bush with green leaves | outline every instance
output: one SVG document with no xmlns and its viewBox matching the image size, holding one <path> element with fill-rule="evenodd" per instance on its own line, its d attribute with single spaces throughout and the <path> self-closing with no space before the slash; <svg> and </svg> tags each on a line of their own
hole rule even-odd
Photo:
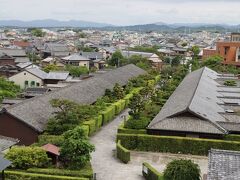
<svg viewBox="0 0 240 180">
<path fill-rule="evenodd" d="M 129 94 L 133 88 L 133 84 L 130 80 L 125 87 L 124 90 L 126 94 Z"/>
<path fill-rule="evenodd" d="M 178 137 L 172 136 L 162 136 L 143 134 L 117 134 L 117 140 L 121 140 L 121 144 L 128 149 L 131 150 L 145 151 L 158 152 L 180 153 L 184 154 L 203 155 L 207 155 L 209 150 L 212 148 L 216 149 L 220 149 L 238 151 L 240 150 L 240 142 L 236 141 L 224 140 L 206 139 L 196 138 Z"/>
<path fill-rule="evenodd" d="M 65 167 L 69 168 L 70 169 L 77 169 L 83 167 L 90 161 L 91 157 L 90 153 L 94 151 L 95 149 L 94 145 L 92 145 L 89 141 L 88 137 L 85 136 L 85 132 L 83 128 L 79 126 L 77 126 L 77 127 L 64 133 L 64 139 L 63 143 L 60 147 L 60 157 Z"/>
<path fill-rule="evenodd" d="M 126 128 L 124 127 L 125 123 L 126 122 L 124 122 L 120 124 L 117 130 L 117 133 L 126 134 L 147 134 L 147 133 L 146 129 L 132 129 Z"/>
<path fill-rule="evenodd" d="M 225 86 L 236 86 L 237 85 L 236 81 L 232 80 L 226 80 L 224 83 Z"/>
<path fill-rule="evenodd" d="M 2 77 L 0 77 L 0 103 L 4 98 L 8 97 L 7 98 L 11 97 L 9 98 L 16 97 L 21 91 L 20 86 L 14 84 L 13 82 L 9 81 L 6 79 Z"/>
<path fill-rule="evenodd" d="M 122 146 L 120 141 L 118 141 L 116 147 L 117 154 L 117 158 L 121 160 L 123 162 L 127 164 L 130 160 L 130 151 L 125 148 Z"/>
<path fill-rule="evenodd" d="M 181 159 L 179 160 L 174 160 L 168 164 L 165 170 L 164 171 L 164 180 L 200 180 L 201 178 L 200 172 L 200 168 L 199 168 L 198 164 L 193 163 L 191 160 L 187 160 Z"/>
<path fill-rule="evenodd" d="M 54 135 L 42 134 L 38 136 L 38 143 L 37 141 L 36 145 L 41 146 L 42 146 L 49 143 L 53 144 L 57 146 L 60 146 L 62 144 L 63 140 L 63 136 L 59 135 Z"/>
<path fill-rule="evenodd" d="M 85 165 L 85 166 L 80 169 L 76 170 L 63 169 L 55 168 L 31 168 L 27 169 L 27 172 L 32 173 L 43 174 L 48 175 L 63 176 L 78 177 L 82 177 L 91 179 L 93 175 L 93 172 L 92 167 L 90 162 Z"/>
<path fill-rule="evenodd" d="M 51 118 L 48 122 L 47 126 L 46 131 L 47 132 L 54 135 L 59 135 L 65 132 L 65 131 L 73 129 L 73 128 L 87 120 L 88 120 L 97 115 L 97 110 L 94 106 L 90 105 L 80 105 L 71 101 L 67 100 L 58 99 L 54 99 L 50 101 L 50 102 L 52 106 L 53 107 L 57 109 L 57 110 L 54 114 L 55 116 Z"/>
<path fill-rule="evenodd" d="M 61 70 L 57 65 L 53 64 L 50 64 L 46 66 L 43 68 L 44 71 L 48 73 L 52 71 L 60 71 Z"/>
<path fill-rule="evenodd" d="M 18 169 L 26 169 L 32 167 L 44 167 L 48 165 L 50 159 L 48 157 L 45 150 L 44 150 L 40 147 L 33 147 L 27 146 L 29 147 L 21 146 L 15 146 L 17 147 L 12 147 L 7 153 L 4 157 L 11 161 L 12 161 L 12 167 Z"/>
<path fill-rule="evenodd" d="M 6 180 L 89 180 L 89 178 L 79 177 L 60 176 L 56 175 L 36 174 L 38 173 L 29 173 L 18 171 L 9 171 L 9 170 L 4 172 Z"/>
<path fill-rule="evenodd" d="M 150 118 L 143 116 L 140 115 L 139 119 L 135 119 L 131 117 L 130 116 L 129 120 L 127 120 L 124 127 L 130 129 L 145 129 L 147 127 L 151 120 Z"/>
<path fill-rule="evenodd" d="M 113 93 L 112 93 L 114 98 L 118 100 L 123 99 L 125 95 L 125 93 L 123 87 L 121 86 L 117 83 L 116 83 L 113 89 Z"/>
<path fill-rule="evenodd" d="M 81 75 L 88 74 L 89 72 L 88 68 L 85 66 L 75 66 L 67 65 L 66 68 L 67 72 L 68 70 L 70 74 L 74 77 L 80 77 Z"/>
</svg>

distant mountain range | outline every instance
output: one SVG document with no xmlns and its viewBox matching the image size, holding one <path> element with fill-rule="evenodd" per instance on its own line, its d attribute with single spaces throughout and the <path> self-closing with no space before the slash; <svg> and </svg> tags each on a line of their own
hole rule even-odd
<svg viewBox="0 0 240 180">
<path fill-rule="evenodd" d="M 112 26 L 114 25 L 104 23 L 100 23 L 87 21 L 76 20 L 62 21 L 50 19 L 45 19 L 43 20 L 34 20 L 30 21 L 12 20 L 0 20 L 0 26 L 9 27 L 77 27 L 92 27 L 99 28 L 108 26 Z"/>
<path fill-rule="evenodd" d="M 169 24 L 161 22 L 157 22 L 159 23 L 147 24 L 138 25 L 126 26 L 117 26 L 113 27 L 107 26 L 109 27 L 103 27 L 103 29 L 110 30 L 123 30 L 142 31 L 148 32 L 151 31 L 170 32 L 186 32 L 186 33 L 190 32 L 203 31 L 203 30 L 215 32 L 225 32 L 229 31 L 233 32 L 240 32 L 240 25 L 236 25 L 216 24 L 196 23 L 179 23 Z"/>
<path fill-rule="evenodd" d="M 50 19 L 46 19 L 42 20 L 25 21 L 17 20 L 0 20 L 0 26 L 5 27 L 35 27 L 50 28 L 62 27 L 85 28 L 97 28 L 107 30 L 122 30 L 145 31 L 158 31 L 165 32 L 163 31 L 174 32 L 189 32 L 206 30 L 209 31 L 220 31 L 218 32 L 234 31 L 239 32 L 240 30 L 240 25 L 215 24 L 199 23 L 177 23 L 169 24 L 162 22 L 160 22 L 149 24 L 132 25 L 128 26 L 115 26 L 110 24 L 104 23 L 92 22 L 88 21 L 76 20 L 62 21 Z"/>
</svg>

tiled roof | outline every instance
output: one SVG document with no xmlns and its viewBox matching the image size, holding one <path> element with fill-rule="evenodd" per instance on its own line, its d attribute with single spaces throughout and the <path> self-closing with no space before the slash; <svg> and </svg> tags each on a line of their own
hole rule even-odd
<svg viewBox="0 0 240 180">
<path fill-rule="evenodd" d="M 220 90 L 226 90 L 223 88 L 219 87 L 219 85 L 216 81 L 219 75 L 215 72 L 205 67 L 188 74 L 170 97 L 163 107 L 159 113 L 148 126 L 149 129 L 166 130 L 174 131 L 193 132 L 205 133 L 222 134 L 228 133 L 231 129 L 228 122 L 234 122 L 230 119 L 228 119 L 223 115 L 226 110 L 224 106 L 220 105 L 225 103 L 222 99 L 227 96 L 234 97 L 239 97 L 239 94 L 234 92 L 230 93 L 226 92 L 220 92 Z M 190 118 L 185 116 L 186 112 L 194 116 Z M 240 117 L 236 115 L 235 119 L 236 117 L 240 122 Z"/>
<path fill-rule="evenodd" d="M 82 104 L 91 104 L 95 102 L 98 98 L 104 95 L 106 89 L 112 89 L 116 83 L 121 85 L 125 85 L 128 81 L 130 79 L 146 73 L 145 71 L 141 69 L 134 65 L 130 64 L 105 73 L 82 81 L 66 87 L 62 88 L 58 90 L 49 92 L 41 96 L 35 97 L 28 100 L 23 101 L 23 102 L 5 109 L 7 113 L 12 115 L 25 123 L 29 125 L 39 132 L 43 131 L 48 120 L 52 115 L 55 109 L 51 107 L 50 102 L 51 99 L 66 99 Z"/>
<path fill-rule="evenodd" d="M 3 171 L 4 170 L 12 164 L 12 162 L 4 158 L 3 155 L 0 155 L 0 171 Z"/>
<path fill-rule="evenodd" d="M 208 156 L 209 158 L 208 167 L 208 171 L 207 180 L 239 180 L 240 178 L 240 152 L 238 151 L 219 150 L 215 149 L 211 149 Z"/>
<path fill-rule="evenodd" d="M 76 53 L 74 54 L 73 54 L 69 56 L 62 58 L 63 60 L 68 61 L 90 61 L 90 59 L 85 56 L 81 55 L 77 53 Z"/>
<path fill-rule="evenodd" d="M 46 77 L 45 79 L 58 80 L 66 80 L 69 75 L 69 72 L 49 72 Z"/>
<path fill-rule="evenodd" d="M 0 152 L 4 151 L 5 150 L 18 143 L 19 141 L 19 140 L 12 138 L 4 136 L 1 136 L 0 134 Z"/>
<path fill-rule="evenodd" d="M 20 49 L 0 49 L 0 53 L 5 53 L 10 56 L 17 57 L 26 57 L 26 52 L 24 50 Z"/>
<path fill-rule="evenodd" d="M 60 149 L 60 148 L 52 144 L 46 144 L 41 147 L 46 151 L 55 155 L 58 156 L 60 155 L 60 151 L 59 153 Z"/>
<path fill-rule="evenodd" d="M 38 68 L 29 68 L 24 70 L 26 70 L 26 71 L 42 79 L 45 79 L 48 75 L 49 74 L 43 71 Z"/>
</svg>

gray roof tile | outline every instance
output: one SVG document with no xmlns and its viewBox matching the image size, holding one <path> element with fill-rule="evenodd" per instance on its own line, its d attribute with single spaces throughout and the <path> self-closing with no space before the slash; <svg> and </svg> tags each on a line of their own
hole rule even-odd
<svg viewBox="0 0 240 180">
<path fill-rule="evenodd" d="M 240 152 L 238 151 L 219 150 L 215 149 L 211 149 L 209 152 L 208 172 L 207 179 L 210 180 L 239 180 L 240 178 Z"/>
<path fill-rule="evenodd" d="M 128 65 L 123 67 L 122 67 L 88 79 L 74 84 L 58 90 L 47 93 L 41 96 L 36 97 L 22 102 L 16 105 L 6 108 L 7 113 L 9 113 L 15 117 L 29 125 L 38 131 L 42 132 L 48 120 L 51 116 L 54 111 L 49 102 L 52 99 L 66 99 L 82 104 L 91 104 L 95 102 L 99 97 L 103 96 L 107 88 L 111 89 L 114 87 L 115 83 L 119 83 L 121 85 L 125 85 L 128 81 L 130 79 L 139 75 L 147 73 L 141 69 L 134 65 Z"/>
</svg>

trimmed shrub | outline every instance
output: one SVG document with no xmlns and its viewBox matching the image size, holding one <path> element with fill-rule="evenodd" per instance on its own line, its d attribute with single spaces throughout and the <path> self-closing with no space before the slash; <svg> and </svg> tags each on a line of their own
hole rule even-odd
<svg viewBox="0 0 240 180">
<path fill-rule="evenodd" d="M 224 140 L 233 141 L 240 141 L 240 135 L 237 135 L 229 134 L 224 136 Z"/>
<path fill-rule="evenodd" d="M 41 134 L 43 135 L 39 135 L 38 138 L 38 143 L 36 143 L 40 146 L 50 143 L 56 145 L 56 146 L 60 146 L 62 144 L 63 140 L 63 136 L 59 135 L 60 136 L 54 135 Z"/>
<path fill-rule="evenodd" d="M 50 159 L 48 157 L 45 150 L 44 150 L 40 147 L 33 147 L 27 146 L 29 147 L 21 146 L 15 146 L 10 149 L 5 156 L 8 160 L 12 161 L 12 167 L 19 169 L 26 169 L 30 167 L 44 167 L 47 165 L 48 165 Z"/>
<path fill-rule="evenodd" d="M 130 129 L 124 128 L 124 122 L 123 124 L 122 122 L 118 128 L 117 132 L 119 133 L 126 134 L 146 134 L 146 132 L 147 134 L 146 129 L 140 129 L 138 130 L 134 129 Z"/>
<path fill-rule="evenodd" d="M 84 134 L 87 138 L 90 134 L 89 131 L 90 133 L 90 126 L 87 124 L 79 126 L 82 127 L 83 131 L 84 129 Z M 63 139 L 64 139 L 64 138 L 63 137 Z"/>
<path fill-rule="evenodd" d="M 17 171 L 5 171 L 5 176 L 6 180 L 89 180 L 88 178 L 72 177 L 64 176 L 60 176 L 48 175 L 32 173 L 28 173 Z"/>
<path fill-rule="evenodd" d="M 209 150 L 212 148 L 217 149 L 234 150 L 239 151 L 240 149 L 240 142 L 236 141 L 215 140 L 211 139 L 189 138 L 185 137 L 163 136 L 146 135 L 138 134 L 140 135 L 126 134 L 117 134 L 117 140 L 121 140 L 122 145 L 128 149 L 133 150 L 145 151 L 160 152 L 180 153 L 184 154 L 203 155 L 207 155 Z"/>
<path fill-rule="evenodd" d="M 154 168 L 149 164 L 145 162 L 143 164 L 143 168 L 142 173 L 145 179 L 148 180 L 163 180 L 163 175 L 160 173 Z"/>
<path fill-rule="evenodd" d="M 120 100 L 118 101 L 113 104 L 115 107 L 115 115 L 121 114 L 119 113 L 122 112 L 125 108 L 125 100 Z"/>
<path fill-rule="evenodd" d="M 49 168 L 31 168 L 27 170 L 27 172 L 32 173 L 42 174 L 53 175 L 64 176 L 81 177 L 87 178 L 91 179 L 93 176 L 93 171 L 90 163 L 87 164 L 87 165 L 79 170 L 71 170 L 65 169 Z"/>
<path fill-rule="evenodd" d="M 101 128 L 103 122 L 103 118 L 102 115 L 99 115 L 96 117 L 97 123 L 96 122 L 97 128 Z"/>
<path fill-rule="evenodd" d="M 132 98 L 133 94 L 131 93 L 127 94 L 124 98 L 125 102 L 125 109 L 127 107 L 129 103 L 131 98 Z"/>
<path fill-rule="evenodd" d="M 198 164 L 193 163 L 191 160 L 187 160 L 181 159 L 179 160 L 174 160 L 168 164 L 165 170 L 164 171 L 164 180 L 200 180 L 201 178 L 200 172 L 200 168 L 199 168 Z"/>
<path fill-rule="evenodd" d="M 89 136 L 91 136 L 95 131 L 96 133 L 96 120 L 93 119 L 93 120 L 86 121 L 82 124 L 89 126 Z"/>
<path fill-rule="evenodd" d="M 113 119 L 115 116 L 115 107 L 116 106 L 112 105 L 108 107 L 107 106 L 106 110 L 101 113 L 103 118 L 103 124 L 105 124 L 112 120 L 113 120 Z"/>
<path fill-rule="evenodd" d="M 127 120 L 124 127 L 130 129 L 145 129 L 148 125 L 150 121 L 151 120 L 147 117 L 142 116 L 138 119 L 134 119 L 131 117 L 130 116 L 129 120 Z"/>
<path fill-rule="evenodd" d="M 121 160 L 123 162 L 127 164 L 130 160 L 130 151 L 125 148 L 122 146 L 120 141 L 118 141 L 117 144 L 116 148 L 117 152 L 117 158 Z"/>
</svg>

